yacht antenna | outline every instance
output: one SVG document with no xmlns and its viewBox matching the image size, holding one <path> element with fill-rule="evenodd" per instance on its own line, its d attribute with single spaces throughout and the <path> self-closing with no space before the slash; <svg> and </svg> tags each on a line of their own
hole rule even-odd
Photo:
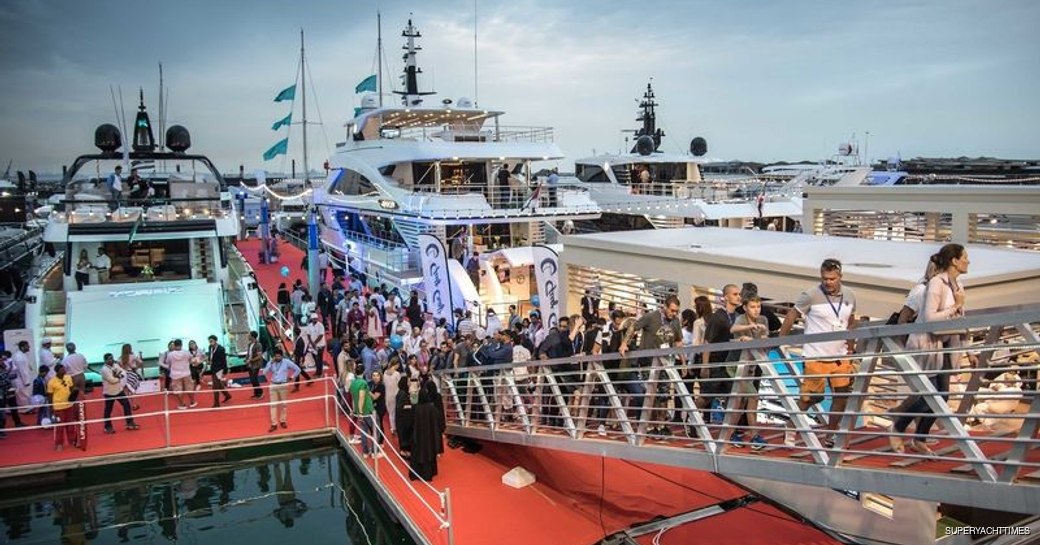
<svg viewBox="0 0 1040 545">
<path fill-rule="evenodd" d="M 649 136 L 653 138 L 654 144 L 654 151 L 657 151 L 660 146 L 664 132 L 656 127 L 656 115 L 655 108 L 658 104 L 655 99 L 655 95 L 652 86 L 652 77 L 640 103 L 641 111 L 636 121 L 642 121 L 642 127 L 635 132 L 635 139 L 638 143 L 639 138 L 643 136 Z"/>
<path fill-rule="evenodd" d="M 381 13 L 377 7 L 377 65 L 378 103 L 379 108 L 383 108 L 383 81 L 382 60 L 383 50 L 381 34 Z"/>
<path fill-rule="evenodd" d="M 474 106 L 478 106 L 479 102 L 478 79 L 478 53 L 477 30 L 478 23 L 477 0 L 474 0 Z"/>
<path fill-rule="evenodd" d="M 401 35 L 407 39 L 403 47 L 405 51 L 403 58 L 405 64 L 403 73 L 404 91 L 393 91 L 394 94 L 402 95 L 402 103 L 407 108 L 416 107 L 422 104 L 422 96 L 435 94 L 431 92 L 419 92 L 418 87 L 418 74 L 423 71 L 418 67 L 416 60 L 417 52 L 422 48 L 415 43 L 415 39 L 422 36 L 414 26 L 410 17 L 408 23 Z"/>
</svg>

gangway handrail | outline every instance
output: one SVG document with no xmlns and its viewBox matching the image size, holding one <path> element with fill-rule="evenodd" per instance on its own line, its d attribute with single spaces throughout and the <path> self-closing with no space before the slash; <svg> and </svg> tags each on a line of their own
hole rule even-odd
<svg viewBox="0 0 1040 545">
<path fill-rule="evenodd" d="M 787 471 L 792 479 L 807 479 L 804 464 L 792 469 L 792 460 L 820 468 L 809 480 L 845 488 L 880 487 L 882 492 L 935 500 L 936 490 L 944 490 L 963 503 L 1015 510 L 1009 503 L 1014 498 L 1040 510 L 1040 471 L 1027 477 L 1026 470 L 1040 470 L 1040 459 L 1026 455 L 1040 446 L 1040 395 L 1012 391 L 984 393 L 987 404 L 1014 401 L 1029 403 L 1028 411 L 1010 415 L 977 413 L 976 398 L 989 373 L 992 385 L 1020 380 L 995 377 L 1011 371 L 1036 372 L 1040 364 L 1004 361 L 997 366 L 988 365 L 999 350 L 1023 355 L 1040 349 L 1040 305 L 1019 305 L 973 312 L 962 318 L 940 322 L 867 327 L 845 331 L 678 348 L 632 351 L 625 357 L 608 354 L 438 370 L 452 434 L 591 452 L 614 451 L 615 455 L 675 463 L 735 475 L 777 478 L 766 469 Z M 838 373 L 801 371 L 798 345 L 824 341 L 857 341 L 857 351 L 843 358 L 812 358 L 821 361 L 849 360 L 858 366 Z M 845 408 L 799 407 L 799 384 L 807 379 L 844 379 L 851 383 L 850 391 L 828 392 L 824 397 L 846 403 Z M 855 459 L 873 456 L 904 469 L 926 460 L 964 463 L 973 480 L 933 472 L 889 471 L 881 478 L 878 470 L 856 465 Z M 737 432 L 745 428 L 755 434 L 785 431 L 785 445 L 759 441 L 755 448 L 789 448 L 795 453 L 788 459 L 734 456 L 736 449 L 751 445 Z M 901 417 L 933 417 L 945 434 L 913 434 L 876 427 L 876 421 Z M 969 335 L 979 342 L 933 350 L 906 349 L 905 340 L 911 334 Z M 792 424 L 780 428 L 739 422 L 752 398 L 761 404 L 750 413 Z M 676 427 L 670 418 L 679 418 L 689 438 L 653 439 L 652 429 Z M 927 406 L 930 414 L 906 407 L 888 413 L 870 409 L 910 398 Z M 987 418 L 994 427 L 1013 427 L 997 435 L 968 430 L 968 421 Z M 923 370 L 917 357 L 944 358 L 954 365 L 937 371 Z M 705 352 L 724 352 L 741 355 L 720 363 L 701 363 Z M 950 442 L 932 454 L 926 443 L 902 443 L 914 439 Z M 909 487 L 925 476 L 941 484 L 916 490 Z M 942 384 L 942 377 L 961 378 L 962 391 Z M 967 354 L 978 355 L 978 364 L 962 368 L 959 360 Z M 593 430 L 596 422 L 620 428 L 608 434 Z M 892 444 L 883 449 L 868 442 L 883 437 Z M 818 429 L 821 417 L 830 420 L 834 430 Z M 922 451 L 920 455 L 899 451 L 905 446 Z M 966 483 L 983 487 L 976 497 Z M 892 480 L 894 475 L 909 476 L 902 484 Z M 1011 483 L 1013 494 L 998 492 Z M 861 425 L 865 418 L 873 422 L 869 428 Z M 704 403 L 717 399 L 714 409 Z M 662 455 L 661 449 L 681 451 Z M 1025 490 L 1036 494 L 1026 500 Z"/>
<path fill-rule="evenodd" d="M 880 324 L 868 327 L 860 327 L 845 331 L 771 337 L 759 340 L 710 344 L 678 348 L 634 350 L 628 352 L 626 359 L 650 358 L 683 355 L 687 357 L 701 355 L 706 352 L 771 348 L 841 340 L 866 340 L 905 336 L 916 333 L 962 332 L 975 327 L 991 326 L 998 322 L 1028 323 L 1035 320 L 1040 314 L 1040 305 L 1011 305 L 970 311 L 964 317 L 938 322 L 913 323 L 894 325 Z M 541 360 L 526 361 L 525 366 L 549 366 L 570 363 L 583 363 L 616 359 L 617 355 L 602 354 Z M 466 372 L 471 369 L 481 372 L 515 367 L 519 364 L 484 365 L 478 368 L 461 368 L 457 372 Z M 433 374 L 446 374 L 449 370 L 436 370 Z"/>
<path fill-rule="evenodd" d="M 203 412 L 220 414 L 229 411 L 239 411 L 246 407 L 271 407 L 278 403 L 289 405 L 305 405 L 320 402 L 326 406 L 325 425 L 304 431 L 327 431 L 338 435 L 345 440 L 346 436 L 337 421 L 340 415 L 353 422 L 359 432 L 364 433 L 349 409 L 342 400 L 336 378 L 322 377 L 313 381 L 322 385 L 320 393 L 292 398 L 277 402 L 273 401 L 270 395 L 272 384 L 263 384 L 259 387 L 266 393 L 265 400 L 252 402 L 248 405 L 235 404 L 218 407 L 193 407 L 187 410 L 173 409 L 170 397 L 178 394 L 195 396 L 209 394 L 212 390 L 177 392 L 166 390 L 134 394 L 129 399 L 136 401 L 159 397 L 163 400 L 159 410 L 133 412 L 133 419 L 139 422 L 161 419 L 164 430 L 163 447 L 168 449 L 174 446 L 171 434 L 171 415 Z M 391 462 L 391 469 L 413 494 L 431 513 L 438 525 L 438 530 L 446 532 L 448 545 L 454 545 L 454 520 L 451 509 L 451 496 L 449 487 L 441 490 L 422 478 L 417 479 L 438 497 L 439 507 L 431 506 L 414 486 L 410 478 Z M 407 468 L 407 461 L 393 445 L 389 438 L 376 426 L 376 434 L 384 437 L 384 444 L 378 444 L 376 435 L 367 436 L 373 441 L 373 449 L 384 452 L 388 447 Z M 55 429 L 53 425 L 29 425 L 8 429 L 9 436 L 6 442 L 17 441 L 18 434 L 27 434 L 34 431 Z M 75 402 L 93 408 L 89 411 L 98 414 L 101 410 L 99 406 L 108 400 L 102 398 L 90 399 L 81 399 Z M 105 418 L 87 418 L 64 425 L 83 426 L 105 423 Z M 334 407 L 336 420 L 331 419 L 326 407 L 331 403 Z M 110 420 L 114 422 L 122 421 L 125 415 L 113 413 Z M 379 479 L 378 460 L 375 460 L 375 478 Z M 368 467 L 363 464 L 362 469 L 367 471 Z M 44 467 L 51 467 L 45 462 Z"/>
</svg>

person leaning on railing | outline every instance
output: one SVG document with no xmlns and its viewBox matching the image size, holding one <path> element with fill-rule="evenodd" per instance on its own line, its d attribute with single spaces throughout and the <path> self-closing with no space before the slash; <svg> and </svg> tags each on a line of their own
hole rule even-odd
<svg viewBox="0 0 1040 545">
<path fill-rule="evenodd" d="M 966 274 L 970 263 L 966 249 L 962 245 L 950 243 L 944 246 L 930 258 L 939 272 L 928 281 L 921 310 L 915 322 L 922 323 L 949 320 L 963 316 L 965 309 L 965 292 L 958 280 L 961 275 Z M 918 363 L 944 400 L 948 399 L 949 387 L 949 371 L 952 366 L 950 359 L 951 355 L 938 352 L 944 348 L 964 346 L 966 339 L 961 335 L 942 335 L 934 333 L 918 333 L 910 335 L 906 345 L 908 350 L 929 352 L 915 357 Z M 898 417 L 893 426 L 893 431 L 902 435 L 915 418 L 912 414 L 919 414 L 915 437 L 906 444 L 901 436 L 889 436 L 893 452 L 904 452 L 906 446 L 917 452 L 930 455 L 934 454 L 925 442 L 935 421 L 935 416 L 923 416 L 932 412 L 925 396 L 915 396 L 914 400 L 905 411 L 909 415 Z M 977 357 L 969 352 L 968 356 L 973 366 L 977 364 Z"/>
</svg>

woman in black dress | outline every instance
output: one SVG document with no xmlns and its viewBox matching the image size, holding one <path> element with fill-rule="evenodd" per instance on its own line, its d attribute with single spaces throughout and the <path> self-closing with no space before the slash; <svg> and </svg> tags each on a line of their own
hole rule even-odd
<svg viewBox="0 0 1040 545">
<path fill-rule="evenodd" d="M 414 383 L 417 395 L 418 381 L 412 382 L 407 374 L 403 374 L 398 384 L 399 388 L 396 399 L 396 410 L 395 415 L 397 432 L 399 440 L 399 446 L 402 456 L 406 457 L 410 456 L 412 448 L 414 423 L 414 406 L 415 402 L 412 398 L 411 390 Z"/>
<path fill-rule="evenodd" d="M 410 296 L 409 302 L 406 311 L 406 316 L 412 328 L 422 328 L 424 320 L 423 319 L 423 311 L 417 291 L 412 290 Z"/>
<path fill-rule="evenodd" d="M 431 382 L 426 382 L 419 391 L 418 403 L 414 406 L 414 424 L 412 446 L 410 462 L 411 469 L 410 476 L 411 480 L 420 479 L 430 481 L 438 474 L 437 455 L 443 451 L 442 430 L 443 412 L 439 418 L 435 401 L 438 396 L 435 385 Z"/>
</svg>

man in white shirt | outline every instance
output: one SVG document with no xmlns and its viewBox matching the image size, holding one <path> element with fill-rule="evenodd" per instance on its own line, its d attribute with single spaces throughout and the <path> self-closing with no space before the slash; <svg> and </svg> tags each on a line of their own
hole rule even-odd
<svg viewBox="0 0 1040 545">
<path fill-rule="evenodd" d="M 185 409 L 198 406 L 194 393 L 194 384 L 191 378 L 190 365 L 192 354 L 184 349 L 182 341 L 178 339 L 173 342 L 173 350 L 166 354 L 166 364 L 168 365 L 171 382 L 171 389 L 178 401 L 178 409 Z"/>
<path fill-rule="evenodd" d="M 104 357 L 104 365 L 101 370 L 101 374 L 103 386 L 104 410 L 103 414 L 104 422 L 104 433 L 109 434 L 116 433 L 111 423 L 111 416 L 114 405 L 118 402 L 122 408 L 124 415 L 127 430 L 136 430 L 140 427 L 134 422 L 131 405 L 125 393 L 125 372 L 115 361 L 111 353 L 106 353 Z"/>
<path fill-rule="evenodd" d="M 502 325 L 501 321 L 495 312 L 493 308 L 488 308 L 486 315 L 486 331 L 489 336 L 493 336 L 502 329 Z"/>
<path fill-rule="evenodd" d="M 20 412 L 24 414 L 32 411 L 31 397 L 32 395 L 32 383 L 35 377 L 36 373 L 29 354 L 30 346 L 29 341 L 20 341 L 17 346 L 17 350 L 14 351 L 11 361 L 11 374 L 15 375 L 12 384 L 15 389 L 16 402 Z"/>
<path fill-rule="evenodd" d="M 324 358 L 324 354 L 326 345 L 325 332 L 325 328 L 315 312 L 310 315 L 310 323 L 302 329 L 307 352 L 313 357 L 315 364 L 315 377 L 321 378 L 323 376 Z"/>
<path fill-rule="evenodd" d="M 93 266 L 97 270 L 99 283 L 103 284 L 108 283 L 110 277 L 111 259 L 107 254 L 102 246 L 97 247 L 97 255 L 94 260 Z M 67 367 L 65 372 L 68 372 Z"/>
<path fill-rule="evenodd" d="M 44 337 L 41 342 L 41 347 L 38 352 L 37 359 L 37 370 L 40 365 L 45 365 L 50 369 L 54 369 L 55 364 L 59 362 L 52 351 L 52 339 L 48 337 Z"/>
<path fill-rule="evenodd" d="M 121 194 L 123 189 L 122 176 L 121 177 L 122 169 L 121 165 L 117 165 L 114 170 L 113 174 L 110 175 L 107 180 L 107 186 L 110 193 L 110 199 L 115 202 L 110 203 L 110 207 L 114 210 L 118 207 L 118 202 L 121 198 Z"/>
<path fill-rule="evenodd" d="M 405 341 L 404 350 L 409 355 L 418 355 L 421 348 L 421 344 L 423 339 L 419 328 L 412 328 L 412 334 Z"/>
<path fill-rule="evenodd" d="M 472 335 L 476 329 L 476 325 L 472 319 L 472 312 L 467 310 L 463 319 L 459 321 L 457 328 L 459 335 L 463 336 Z"/>
<path fill-rule="evenodd" d="M 86 392 L 85 372 L 87 369 L 87 361 L 85 357 L 76 351 L 76 346 L 73 342 L 66 343 L 66 354 L 62 361 L 66 371 L 66 375 L 72 378 L 74 385 L 79 392 Z"/>
</svg>

